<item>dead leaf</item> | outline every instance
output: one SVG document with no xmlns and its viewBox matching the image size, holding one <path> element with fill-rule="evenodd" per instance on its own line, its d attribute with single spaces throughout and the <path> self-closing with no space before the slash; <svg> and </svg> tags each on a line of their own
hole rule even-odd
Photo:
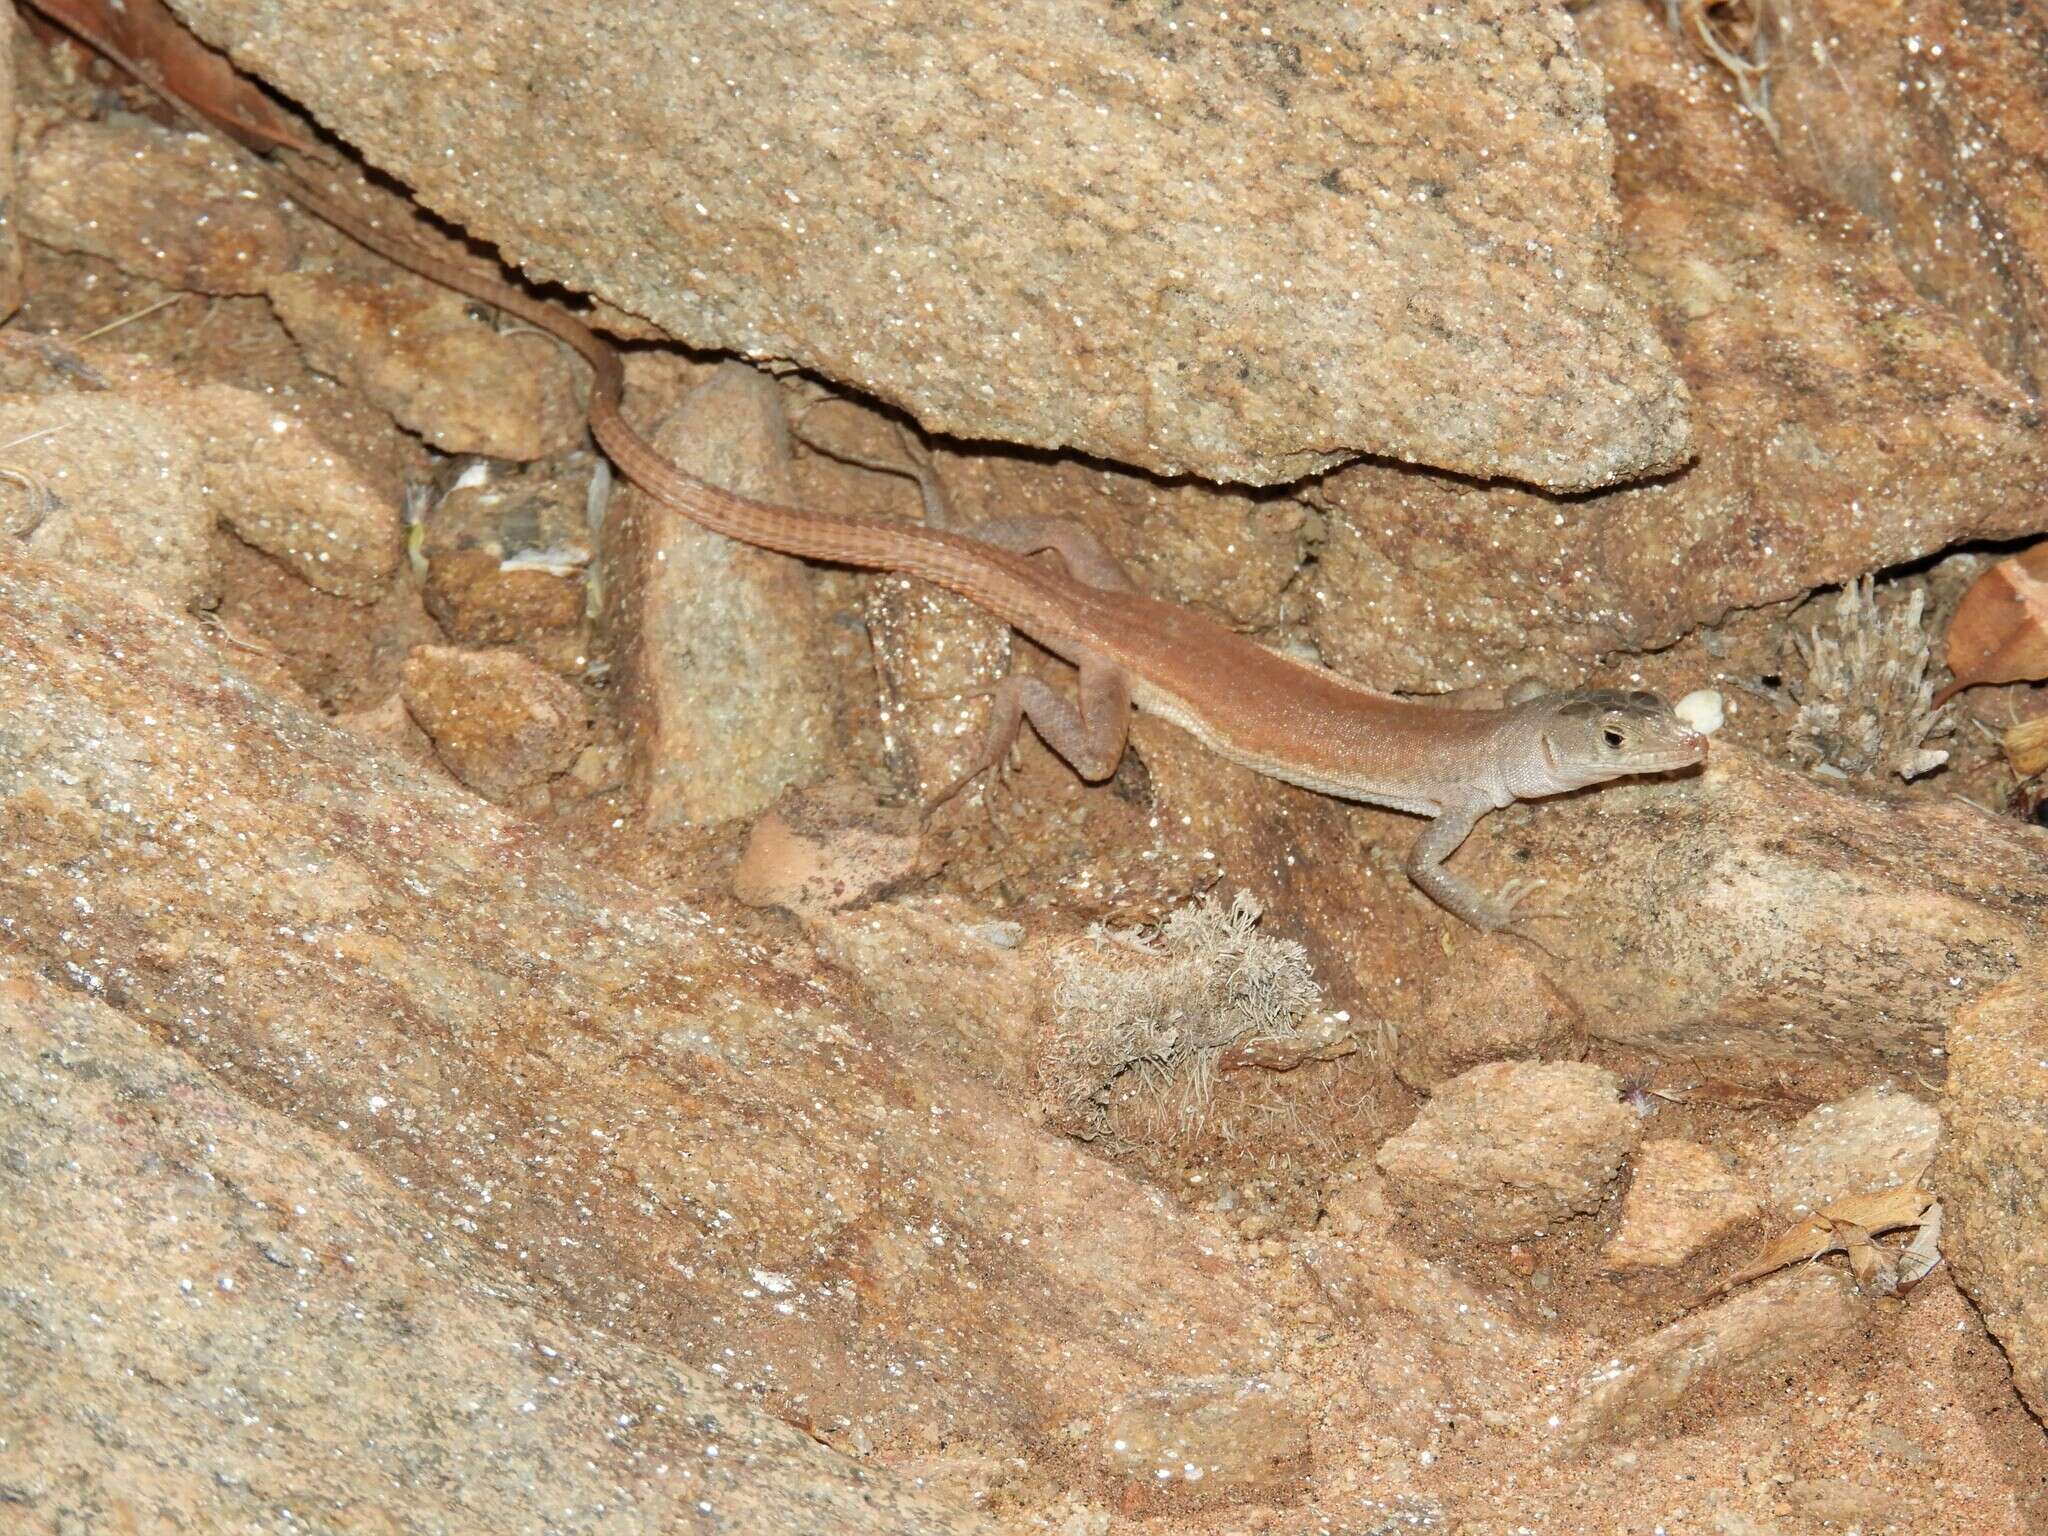
<svg viewBox="0 0 2048 1536">
<path fill-rule="evenodd" d="M 1875 1295 L 1903 1294 L 1930 1271 L 1939 1257 L 1933 1246 L 1939 1235 L 1939 1206 L 1919 1186 L 1909 1185 L 1847 1196 L 1804 1218 L 1772 1241 L 1758 1257 L 1701 1299 L 1706 1301 L 1792 1264 L 1808 1262 L 1838 1250 L 1846 1254 L 1860 1289 Z M 1902 1264 L 1875 1243 L 1875 1236 L 1907 1227 L 1919 1227 L 1920 1235 L 1901 1255 L 1914 1255 L 1911 1266 Z M 1935 1236 L 1921 1241 L 1931 1225 Z M 1910 1268 L 1914 1272 L 1910 1283 L 1903 1278 Z"/>
<path fill-rule="evenodd" d="M 1981 684 L 2048 679 L 2048 541 L 1992 566 L 1980 575 L 1965 594 L 1950 625 L 1946 643 L 1946 663 L 1954 678 L 1932 701 L 1936 708 L 1961 689 Z"/>
<path fill-rule="evenodd" d="M 34 7 L 149 85 L 187 104 L 246 146 L 260 151 L 283 146 L 305 153 L 316 152 L 287 117 L 253 82 L 235 70 L 225 57 L 204 45 L 158 0 L 30 0 Z"/>
</svg>

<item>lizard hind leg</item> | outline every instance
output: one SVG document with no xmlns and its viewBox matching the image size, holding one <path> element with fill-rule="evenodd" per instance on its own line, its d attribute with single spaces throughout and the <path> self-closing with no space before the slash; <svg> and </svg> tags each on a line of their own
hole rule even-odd
<svg viewBox="0 0 2048 1536">
<path fill-rule="evenodd" d="M 1112 776 L 1122 757 L 1128 732 L 1131 702 L 1128 678 L 1120 668 L 1085 654 L 1080 660 L 1077 699 L 1072 701 L 1039 678 L 1018 674 L 1007 676 L 992 693 L 992 712 L 982 749 L 972 765 L 927 805 L 932 811 L 955 797 L 982 773 L 1004 760 L 1027 720 L 1041 740 L 1085 781 L 1099 782 Z"/>
<path fill-rule="evenodd" d="M 968 537 L 1012 553 L 1027 555 L 1049 552 L 1060 558 L 1070 576 L 1087 586 L 1103 590 L 1130 591 L 1133 585 L 1117 560 L 1093 533 L 1076 522 L 1061 519 L 1018 517 L 982 521 L 963 530 Z"/>
</svg>

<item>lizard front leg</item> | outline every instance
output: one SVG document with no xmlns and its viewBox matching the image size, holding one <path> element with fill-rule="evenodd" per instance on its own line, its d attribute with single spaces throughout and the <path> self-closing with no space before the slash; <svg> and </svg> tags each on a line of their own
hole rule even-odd
<svg viewBox="0 0 2048 1536">
<path fill-rule="evenodd" d="M 1038 678 L 1012 673 L 993 692 L 991 717 L 982 752 L 973 765 L 931 802 L 933 809 L 955 796 L 978 775 L 1004 759 L 1027 719 L 1041 740 L 1085 780 L 1098 783 L 1113 774 L 1124 752 L 1131 709 L 1129 679 L 1120 667 L 1085 652 L 1078 659 L 1079 675 L 1076 701 L 1072 701 Z"/>
<path fill-rule="evenodd" d="M 1439 906 L 1484 933 L 1498 931 L 1512 922 L 1514 902 L 1489 898 L 1444 867 L 1447 859 L 1463 844 L 1476 822 L 1495 807 L 1487 800 L 1446 803 L 1413 845 L 1405 867 L 1410 880 Z"/>
</svg>

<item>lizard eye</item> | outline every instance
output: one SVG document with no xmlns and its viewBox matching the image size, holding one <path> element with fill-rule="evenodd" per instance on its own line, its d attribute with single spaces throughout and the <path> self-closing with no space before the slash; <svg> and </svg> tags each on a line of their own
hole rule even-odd
<svg viewBox="0 0 2048 1536">
<path fill-rule="evenodd" d="M 1622 730 L 1615 726 L 1609 725 L 1603 730 L 1602 735 L 1604 742 L 1609 749 L 1619 751 L 1625 744 L 1625 736 Z"/>
</svg>

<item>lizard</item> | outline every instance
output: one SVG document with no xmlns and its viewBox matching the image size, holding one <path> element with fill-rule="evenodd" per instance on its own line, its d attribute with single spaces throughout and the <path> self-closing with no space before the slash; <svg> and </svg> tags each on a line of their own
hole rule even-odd
<svg viewBox="0 0 2048 1536">
<path fill-rule="evenodd" d="M 1032 675 L 1012 674 L 993 690 L 990 722 L 974 764 L 931 803 L 938 806 L 1006 757 L 1025 723 L 1085 781 L 1106 780 L 1125 754 L 1132 705 L 1183 728 L 1209 749 L 1252 770 L 1320 793 L 1430 818 L 1404 863 L 1412 883 L 1447 912 L 1478 929 L 1496 932 L 1514 920 L 1516 897 L 1485 895 L 1445 866 L 1480 818 L 1517 800 L 1539 799 L 1626 777 L 1679 770 L 1704 761 L 1706 740 L 1652 692 L 1596 689 L 1514 696 L 1501 708 L 1456 708 L 1372 690 L 1332 670 L 1281 653 L 1193 609 L 1138 592 L 1102 543 L 1078 524 L 1048 519 L 998 519 L 961 530 L 770 503 L 734 494 L 689 474 L 654 449 L 624 415 L 624 368 L 617 350 L 569 311 L 381 228 L 347 202 L 260 155 L 255 160 L 287 196 L 355 242 L 414 273 L 542 330 L 578 353 L 593 373 L 587 415 L 592 436 L 617 469 L 657 502 L 717 533 L 792 557 L 910 575 L 962 595 L 1076 668 L 1074 698 Z M 91 41 L 183 116 L 210 131 L 234 131 L 97 37 Z"/>
</svg>

